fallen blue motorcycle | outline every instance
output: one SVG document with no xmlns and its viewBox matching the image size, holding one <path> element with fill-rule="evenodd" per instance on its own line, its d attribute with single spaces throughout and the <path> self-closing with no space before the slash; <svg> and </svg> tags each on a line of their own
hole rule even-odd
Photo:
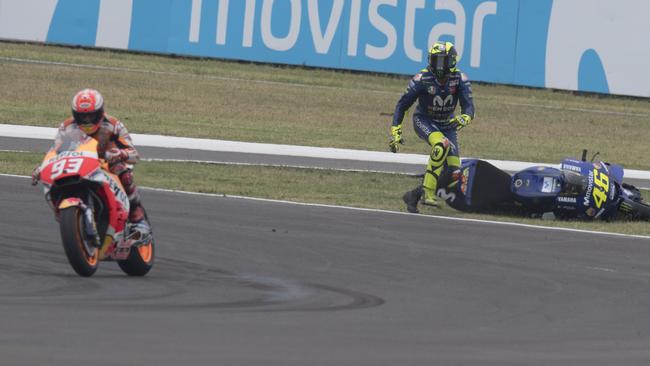
<svg viewBox="0 0 650 366">
<path fill-rule="evenodd" d="M 460 211 L 562 219 L 603 220 L 641 220 L 650 221 L 650 203 L 644 201 L 640 191 L 632 185 L 623 183 L 624 170 L 622 166 L 601 161 L 586 161 L 586 149 L 580 159 L 563 159 L 559 168 L 543 166 L 534 166 L 517 172 L 512 175 L 483 160 L 477 159 L 464 159 L 459 173 L 446 175 L 441 178 L 437 195 L 450 206 Z"/>
</svg>

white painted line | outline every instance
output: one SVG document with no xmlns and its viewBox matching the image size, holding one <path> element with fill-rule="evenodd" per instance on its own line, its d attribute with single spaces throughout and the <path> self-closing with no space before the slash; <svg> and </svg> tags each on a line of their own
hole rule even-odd
<svg viewBox="0 0 650 366">
<path fill-rule="evenodd" d="M 142 186 L 137 189 L 161 192 L 219 198 L 229 198 L 265 202 L 304 206 L 330 208 L 369 212 L 383 213 L 399 215 L 408 215 L 415 218 L 448 220 L 452 221 L 469 222 L 498 225 L 513 226 L 545 230 L 562 231 L 591 234 L 635 238 L 650 239 L 650 236 L 626 234 L 595 231 L 568 228 L 544 226 L 500 221 L 474 219 L 433 215 L 425 215 L 377 209 L 363 208 L 334 205 L 311 203 L 298 202 L 233 195 L 195 192 Z M 32 179 L 28 176 L 25 176 L 0 173 L 0 176 L 11 177 L 26 179 Z"/>
<path fill-rule="evenodd" d="M 578 108 L 559 106 L 543 105 L 534 104 L 530 103 L 526 103 L 504 102 L 503 104 L 507 105 L 527 107 L 536 108 L 567 111 L 585 113 L 603 114 L 608 115 L 622 116 L 643 117 L 650 117 L 650 114 L 637 113 L 617 111 L 596 110 L 592 109 Z"/>
<path fill-rule="evenodd" d="M 230 198 L 256 201 L 294 205 L 317 207 L 341 209 L 366 212 L 384 213 L 398 215 L 408 215 L 415 218 L 447 220 L 452 221 L 469 222 L 498 225 L 512 226 L 555 231 L 563 231 L 589 234 L 602 235 L 633 238 L 650 239 L 650 236 L 626 234 L 566 228 L 516 223 L 501 221 L 485 220 L 433 215 L 425 215 L 377 209 L 363 208 L 334 205 L 309 203 L 261 198 L 233 195 L 192 192 L 177 190 L 147 187 L 138 187 L 143 189 L 153 191 L 174 193 L 209 197 Z"/>
<path fill-rule="evenodd" d="M 603 267 L 590 267 L 589 266 L 585 267 L 585 268 L 593 270 L 607 272 L 615 273 L 619 272 L 617 270 Z"/>
<path fill-rule="evenodd" d="M 196 77 L 206 79 L 229 81 L 276 85 L 283 85 L 295 87 L 305 87 L 313 89 L 355 90 L 352 88 L 347 88 L 343 87 L 286 82 L 237 78 L 212 75 L 200 75 L 189 73 L 162 71 L 106 66 L 49 61 L 8 57 L 0 57 L 0 61 L 4 61 L 21 63 L 38 64 L 66 67 L 113 71 L 167 75 L 190 77 Z M 648 118 L 650 114 L 616 111 L 565 107 L 561 106 L 543 105 L 528 103 L 503 102 L 501 104 L 522 107 L 537 108 L 569 111 L 576 112 L 609 115 L 639 117 Z M 399 92 L 394 92 L 368 89 L 363 92 L 378 94 L 399 96 Z M 190 42 L 198 41 L 198 29 L 195 29 L 196 25 L 191 25 L 190 36 Z M 201 1 L 193 1 L 192 7 Z M 474 96 L 477 100 L 482 98 Z M 191 20 L 195 22 L 196 18 Z"/>
<path fill-rule="evenodd" d="M 178 148 L 194 150 L 260 154 L 269 155 L 302 157 L 392 163 L 425 165 L 428 159 L 428 155 L 410 154 L 397 154 L 386 152 L 302 146 L 274 144 L 242 142 L 222 140 L 193 138 L 157 135 L 131 134 L 135 145 L 140 146 L 167 148 Z M 53 140 L 56 134 L 56 128 L 4 124 L 0 124 L 0 136 L 22 138 L 46 139 Z M 485 159 L 491 164 L 503 170 L 510 171 L 518 171 L 532 166 L 539 165 L 554 167 L 559 167 L 559 164 L 507 161 Z M 650 179 L 650 172 L 626 169 L 625 177 L 635 179 Z"/>
<path fill-rule="evenodd" d="M 16 175 L 10 174 L 0 173 L 0 176 L 10 177 L 19 178 L 31 179 L 31 177 L 29 176 Z"/>
<path fill-rule="evenodd" d="M 31 151 L 17 150 L 12 150 L 0 149 L 0 152 L 17 153 L 31 153 Z"/>
</svg>

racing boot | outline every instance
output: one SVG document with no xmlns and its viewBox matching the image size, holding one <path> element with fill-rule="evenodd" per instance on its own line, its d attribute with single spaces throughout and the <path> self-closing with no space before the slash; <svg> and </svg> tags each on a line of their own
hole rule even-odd
<svg viewBox="0 0 650 366">
<path fill-rule="evenodd" d="M 146 244 L 150 242 L 152 238 L 152 231 L 151 226 L 146 216 L 146 213 L 142 204 L 138 202 L 134 202 L 131 209 L 130 214 L 129 212 L 130 232 L 128 238 L 136 241 L 132 244 L 135 246 Z"/>
<path fill-rule="evenodd" d="M 419 213 L 417 206 L 418 202 L 419 202 L 423 192 L 422 187 L 423 186 L 419 186 L 414 189 L 407 192 L 402 196 L 403 200 L 406 204 L 407 211 L 411 213 Z"/>
<path fill-rule="evenodd" d="M 438 178 L 436 174 L 431 171 L 427 170 L 424 177 L 423 186 L 422 204 L 428 206 L 436 207 L 437 209 L 440 205 L 436 195 L 437 183 Z"/>
<path fill-rule="evenodd" d="M 120 180 L 124 187 L 129 199 L 130 205 L 129 219 L 130 225 L 129 233 L 127 238 L 135 241 L 134 245 L 140 245 L 148 243 L 152 238 L 152 229 L 147 217 L 146 212 L 141 202 L 140 196 L 134 181 L 133 171 L 127 168 L 125 164 L 121 163 L 112 167 L 116 171 L 122 171 L 119 175 Z"/>
</svg>

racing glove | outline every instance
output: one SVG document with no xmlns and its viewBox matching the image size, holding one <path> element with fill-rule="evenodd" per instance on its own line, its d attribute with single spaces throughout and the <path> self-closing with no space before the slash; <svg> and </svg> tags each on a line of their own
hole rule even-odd
<svg viewBox="0 0 650 366">
<path fill-rule="evenodd" d="M 119 163 L 117 162 L 122 162 L 128 159 L 128 154 L 126 150 L 122 149 L 115 148 L 111 148 L 105 152 L 105 160 L 110 164 Z"/>
<path fill-rule="evenodd" d="M 472 120 L 472 117 L 466 114 L 462 114 L 454 117 L 448 122 L 456 124 L 457 128 L 457 130 L 460 130 L 465 127 L 469 125 Z"/>
<path fill-rule="evenodd" d="M 404 144 L 404 141 L 402 137 L 402 126 L 401 124 L 396 126 L 391 126 L 391 140 L 389 143 L 389 148 L 391 152 L 395 153 L 399 150 L 398 144 Z"/>
<path fill-rule="evenodd" d="M 33 186 L 37 185 L 40 180 L 40 176 L 41 170 L 40 166 L 38 166 L 34 168 L 31 174 L 31 185 Z"/>
</svg>

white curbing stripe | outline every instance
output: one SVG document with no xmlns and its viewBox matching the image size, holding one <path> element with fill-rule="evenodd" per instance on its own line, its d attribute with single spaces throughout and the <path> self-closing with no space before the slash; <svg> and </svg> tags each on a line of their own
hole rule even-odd
<svg viewBox="0 0 650 366">
<path fill-rule="evenodd" d="M 56 128 L 41 127 L 33 126 L 18 125 L 4 124 L 0 124 L 0 136 L 8 137 L 25 138 L 41 139 L 54 140 L 57 132 Z"/>
<path fill-rule="evenodd" d="M 480 223 L 504 226 L 512 226 L 555 231 L 563 231 L 595 235 L 611 236 L 644 239 L 650 239 L 650 236 L 640 235 L 578 229 L 517 223 L 504 221 L 498 221 L 435 215 L 422 215 L 405 212 L 384 210 L 380 209 L 364 208 L 325 204 L 298 202 L 292 201 L 271 199 L 213 193 L 208 193 L 185 191 L 179 190 L 139 186 L 138 189 L 153 191 L 178 194 L 219 198 L 226 198 L 246 200 L 292 205 L 331 208 L 367 212 L 373 212 L 400 215 L 407 215 L 421 219 L 433 219 L 454 221 Z M 18 175 L 0 173 L 1 176 L 25 179 L 31 179 L 31 177 Z"/>
<path fill-rule="evenodd" d="M 193 138 L 157 135 L 131 134 L 135 145 L 140 146 L 227 152 L 290 156 L 361 161 L 425 165 L 428 159 L 428 155 L 410 154 L 395 154 L 388 152 L 383 152 L 347 149 L 274 144 L 242 142 L 222 140 Z M 29 138 L 53 140 L 56 134 L 57 128 L 4 124 L 0 124 L 0 136 L 22 138 Z M 554 167 L 560 167 L 556 164 L 492 160 L 485 160 L 491 164 L 506 171 L 518 171 L 532 166 L 539 165 Z M 650 180 L 650 171 L 625 169 L 625 176 L 629 178 Z"/>
</svg>

